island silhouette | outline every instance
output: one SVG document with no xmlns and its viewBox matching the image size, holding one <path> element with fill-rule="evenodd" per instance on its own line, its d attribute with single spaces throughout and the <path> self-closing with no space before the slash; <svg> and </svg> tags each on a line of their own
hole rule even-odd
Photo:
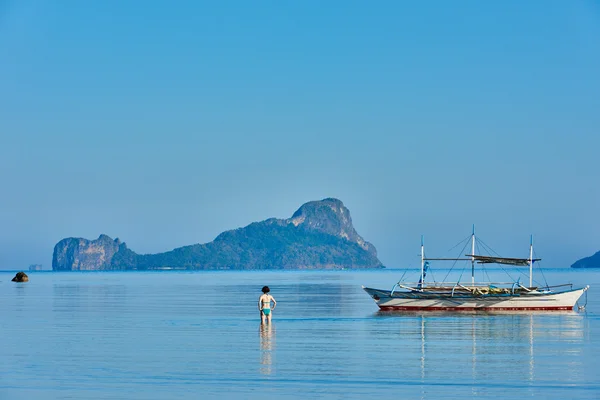
<svg viewBox="0 0 600 400">
<path fill-rule="evenodd" d="M 138 254 L 127 247 L 125 243 L 103 234 L 95 240 L 80 238 L 64 238 L 54 246 L 52 267 L 54 271 L 91 270 L 143 270 L 166 269 L 209 270 L 301 269 L 332 269 L 383 268 L 374 246 L 362 238 L 354 229 L 349 211 L 339 199 L 328 198 L 322 200 L 305 203 L 288 219 L 272 218 L 240 228 L 223 232 L 214 241 L 204 244 L 195 244 L 177 248 L 171 251 L 157 254 Z"/>
</svg>

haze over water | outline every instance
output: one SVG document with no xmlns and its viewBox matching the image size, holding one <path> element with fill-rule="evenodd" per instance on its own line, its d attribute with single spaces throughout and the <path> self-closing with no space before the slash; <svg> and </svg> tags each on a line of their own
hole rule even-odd
<svg viewBox="0 0 600 400">
<path fill-rule="evenodd" d="M 184 1 L 176 6 L 166 1 L 122 2 L 48 2 L 32 0 L 0 1 L 0 210 L 0 269 L 16 269 L 39 263 L 50 270 L 54 244 L 66 237 L 96 238 L 101 234 L 119 238 L 138 254 L 157 253 L 192 244 L 210 242 L 222 232 L 272 217 L 287 218 L 305 202 L 334 196 L 346 203 L 360 236 L 374 244 L 384 265 L 392 267 L 414 266 L 421 233 L 433 248 L 440 248 L 470 233 L 471 226 L 502 255 L 527 253 L 530 233 L 535 236 L 539 252 L 556 267 L 565 267 L 600 250 L 596 221 L 600 220 L 600 188 L 597 183 L 600 113 L 600 3 L 595 0 L 430 1 L 426 2 L 377 1 L 217 2 Z"/>
<path fill-rule="evenodd" d="M 0 399 L 56 399 L 343 398 L 599 398 L 599 272 L 560 269 L 599 251 L 600 187 L 597 183 L 600 115 L 600 2 L 593 0 L 428 1 L 166 2 L 0 1 L 0 127 Z M 478 233 L 503 256 L 527 257 L 530 233 L 550 269 L 545 272 L 550 283 L 591 284 L 586 313 L 475 315 L 422 314 L 382 315 L 360 285 L 390 288 L 403 272 L 397 271 L 30 273 L 31 283 L 12 284 L 13 271 L 37 263 L 50 270 L 55 243 L 70 237 L 96 238 L 101 234 L 119 238 L 138 254 L 156 254 L 194 243 L 209 243 L 223 232 L 270 218 L 289 218 L 304 202 L 332 197 L 342 200 L 351 212 L 357 232 L 378 249 L 378 257 L 386 267 L 419 266 L 419 235 L 434 249 L 448 249 L 476 223 Z M 256 304 L 261 287 L 267 283 L 278 301 L 272 325 L 261 328 Z"/>
<path fill-rule="evenodd" d="M 594 294 L 600 285 L 600 271 L 545 270 L 546 279 L 552 284 L 571 282 L 578 286 L 591 284 L 586 312 L 493 314 L 381 314 L 360 285 L 390 288 L 404 271 L 200 272 L 176 272 L 30 273 L 31 282 L 22 285 L 9 282 L 14 273 L 0 273 L 0 399 L 95 399 L 300 398 L 362 398 L 400 396 L 404 398 L 475 398 L 521 397 L 594 399 L 600 396 L 599 360 L 600 302 Z M 256 302 L 264 284 L 269 284 L 278 303 L 271 325 L 261 327 Z"/>
</svg>

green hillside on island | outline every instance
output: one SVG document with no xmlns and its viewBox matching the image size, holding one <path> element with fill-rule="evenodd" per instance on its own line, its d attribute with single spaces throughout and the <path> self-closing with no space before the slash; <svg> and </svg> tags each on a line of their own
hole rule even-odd
<svg viewBox="0 0 600 400">
<path fill-rule="evenodd" d="M 577 261 L 573 264 L 570 266 L 573 268 L 600 268 L 600 251 L 593 255 L 588 257 L 583 258 Z"/>
<path fill-rule="evenodd" d="M 351 268 L 383 268 L 373 245 L 362 238 L 354 229 L 349 211 L 339 199 L 328 198 L 320 201 L 314 201 L 303 204 L 289 219 L 271 219 L 253 223 L 245 227 L 221 233 L 214 241 L 204 244 L 197 244 L 181 247 L 165 253 L 140 255 L 128 248 L 125 243 L 102 234 L 96 241 L 79 238 L 66 238 L 57 243 L 54 249 L 52 269 L 56 271 L 87 270 L 141 270 L 164 269 L 214 270 L 295 269 L 324 268 L 332 269 Z"/>
</svg>

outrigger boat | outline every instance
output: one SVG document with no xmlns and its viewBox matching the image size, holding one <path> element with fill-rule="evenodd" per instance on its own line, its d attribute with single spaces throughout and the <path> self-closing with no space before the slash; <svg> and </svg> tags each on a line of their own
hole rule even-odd
<svg viewBox="0 0 600 400">
<path fill-rule="evenodd" d="M 531 237 L 529 258 L 511 258 L 479 255 L 475 254 L 476 241 L 474 229 L 471 238 L 471 253 L 464 255 L 469 258 L 425 258 L 423 236 L 421 240 L 421 270 L 419 282 L 413 283 L 400 281 L 390 290 L 384 290 L 362 287 L 371 296 L 382 311 L 532 311 L 545 310 L 549 311 L 572 310 L 580 297 L 588 290 L 589 286 L 573 289 L 572 284 L 539 287 L 533 285 L 533 265 L 542 259 L 533 258 L 533 241 Z M 489 282 L 479 283 L 475 282 L 475 264 L 500 264 L 516 266 L 529 266 L 529 286 L 524 286 L 519 280 L 512 282 Z M 430 261 L 471 261 L 471 282 L 463 284 L 459 280 L 453 283 L 441 282 L 424 282 Z"/>
</svg>

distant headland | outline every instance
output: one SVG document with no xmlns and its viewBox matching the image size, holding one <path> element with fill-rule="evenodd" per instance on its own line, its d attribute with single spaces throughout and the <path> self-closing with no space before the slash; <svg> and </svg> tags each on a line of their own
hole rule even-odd
<svg viewBox="0 0 600 400">
<path fill-rule="evenodd" d="M 577 261 L 573 264 L 570 266 L 573 268 L 600 268 L 600 251 L 593 255 L 585 258 L 583 258 Z"/>
<path fill-rule="evenodd" d="M 307 269 L 334 269 L 383 268 L 374 246 L 362 238 L 354 229 L 349 211 L 340 200 L 332 198 L 305 203 L 288 219 L 273 218 L 251 224 L 245 227 L 221 233 L 214 241 L 204 244 L 197 244 L 181 247 L 165 253 L 141 255 L 129 249 L 125 243 L 102 234 L 95 241 L 81 238 L 66 238 L 57 243 L 54 248 L 52 267 L 53 271 L 96 270 L 145 270 L 168 269 L 203 270 Z"/>
</svg>

